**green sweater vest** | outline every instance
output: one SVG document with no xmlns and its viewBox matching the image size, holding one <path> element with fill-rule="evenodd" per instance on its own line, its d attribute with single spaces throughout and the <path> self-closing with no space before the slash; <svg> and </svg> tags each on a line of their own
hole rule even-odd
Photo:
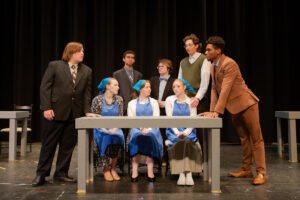
<svg viewBox="0 0 300 200">
<path fill-rule="evenodd" d="M 201 80 L 200 72 L 201 72 L 202 65 L 206 57 L 202 54 L 196 59 L 196 61 L 192 64 L 190 64 L 188 56 L 181 61 L 180 65 L 182 70 L 182 76 L 186 81 L 190 83 L 190 85 L 194 88 L 195 92 L 197 92 L 200 86 Z"/>
</svg>

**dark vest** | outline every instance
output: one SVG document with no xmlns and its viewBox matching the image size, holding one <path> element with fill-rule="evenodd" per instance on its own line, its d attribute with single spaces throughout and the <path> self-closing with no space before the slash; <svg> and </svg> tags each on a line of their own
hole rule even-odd
<svg viewBox="0 0 300 200">
<path fill-rule="evenodd" d="M 189 58 L 187 57 L 182 60 L 180 64 L 182 71 L 182 76 L 186 81 L 190 83 L 190 85 L 194 88 L 195 92 L 197 92 L 200 86 L 201 81 L 201 77 L 200 73 L 201 71 L 202 65 L 205 59 L 206 58 L 204 54 L 201 54 L 192 65 L 189 61 Z M 193 96 L 196 94 L 192 95 L 193 94 L 189 95 L 187 96 Z"/>
</svg>

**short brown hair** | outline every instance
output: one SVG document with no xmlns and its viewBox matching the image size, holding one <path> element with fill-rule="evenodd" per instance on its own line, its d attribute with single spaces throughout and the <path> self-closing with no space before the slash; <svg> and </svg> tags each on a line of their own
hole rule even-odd
<svg viewBox="0 0 300 200">
<path fill-rule="evenodd" d="M 167 66 L 169 73 L 171 73 L 173 69 L 172 62 L 171 60 L 164 58 L 163 59 L 159 59 L 159 63 L 161 63 L 165 65 L 166 66 Z"/>
<path fill-rule="evenodd" d="M 62 57 L 62 60 L 67 61 L 69 61 L 74 53 L 80 52 L 83 48 L 83 45 L 81 43 L 77 42 L 69 42 L 65 47 Z"/>
<path fill-rule="evenodd" d="M 123 54 L 123 58 L 125 58 L 127 54 L 133 54 L 135 57 L 135 52 L 132 50 L 126 50 Z"/>
<path fill-rule="evenodd" d="M 193 44 L 198 45 L 199 45 L 198 51 L 199 50 L 200 50 L 202 46 L 202 44 L 201 44 L 199 39 L 196 34 L 195 34 L 191 33 L 193 34 L 188 35 L 183 38 L 183 40 L 184 44 L 187 40 L 192 40 L 193 42 Z"/>
<path fill-rule="evenodd" d="M 222 54 L 225 47 L 225 42 L 223 38 L 219 36 L 211 36 L 211 38 L 210 36 L 206 42 L 206 46 L 208 44 L 214 45 L 212 46 L 216 49 L 221 49 Z"/>
</svg>

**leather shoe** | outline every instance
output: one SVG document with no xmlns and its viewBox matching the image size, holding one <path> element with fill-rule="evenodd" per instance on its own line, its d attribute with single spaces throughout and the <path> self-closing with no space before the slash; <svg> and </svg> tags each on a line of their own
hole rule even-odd
<svg viewBox="0 0 300 200">
<path fill-rule="evenodd" d="M 63 182 L 74 183 L 76 182 L 76 179 L 73 178 L 68 176 L 64 176 L 58 177 L 54 176 L 54 180 L 57 181 Z"/>
<path fill-rule="evenodd" d="M 148 178 L 148 182 L 155 182 L 156 178 L 155 176 L 153 177 L 149 177 L 148 175 L 147 180 Z"/>
<path fill-rule="evenodd" d="M 138 182 L 138 180 L 139 176 L 138 176 L 134 178 L 132 176 L 131 178 L 131 182 Z"/>
<path fill-rule="evenodd" d="M 259 172 L 253 180 L 252 179 L 252 184 L 255 185 L 262 185 L 266 183 L 267 179 L 266 175 L 264 175 L 260 173 Z"/>
<path fill-rule="evenodd" d="M 253 177 L 253 174 L 251 170 L 247 170 L 239 169 L 239 170 L 231 172 L 228 174 L 229 176 L 238 178 L 243 177 L 247 177 L 245 178 L 249 177 Z"/>
<path fill-rule="evenodd" d="M 37 175 L 33 180 L 32 183 L 32 187 L 35 187 L 43 185 L 45 182 L 45 178 L 46 177 Z"/>
</svg>

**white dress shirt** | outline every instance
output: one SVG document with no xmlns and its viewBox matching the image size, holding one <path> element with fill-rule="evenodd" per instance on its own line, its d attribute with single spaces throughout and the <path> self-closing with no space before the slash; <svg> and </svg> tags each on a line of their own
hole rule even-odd
<svg viewBox="0 0 300 200">
<path fill-rule="evenodd" d="M 161 102 L 163 95 L 164 91 L 168 80 L 170 76 L 171 75 L 167 75 L 165 76 L 161 76 L 158 78 L 162 78 L 167 80 L 160 80 L 159 89 L 159 95 L 158 100 L 160 100 Z"/>
</svg>

